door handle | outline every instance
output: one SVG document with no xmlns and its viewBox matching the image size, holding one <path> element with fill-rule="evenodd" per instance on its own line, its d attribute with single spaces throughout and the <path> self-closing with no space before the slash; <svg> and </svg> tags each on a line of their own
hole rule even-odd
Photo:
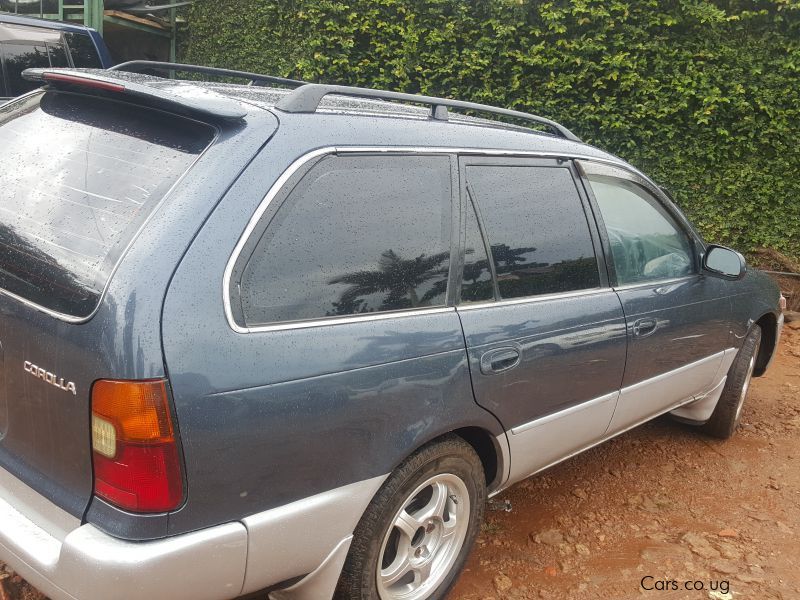
<svg viewBox="0 0 800 600">
<path fill-rule="evenodd" d="M 480 361 L 480 368 L 482 373 L 486 374 L 490 374 L 503 372 L 515 367 L 520 363 L 521 355 L 519 349 L 512 347 L 504 347 L 492 350 L 482 355 Z"/>
<path fill-rule="evenodd" d="M 637 337 L 645 337 L 655 332 L 658 326 L 657 320 L 653 318 L 643 318 L 634 322 L 633 327 L 633 334 Z"/>
</svg>

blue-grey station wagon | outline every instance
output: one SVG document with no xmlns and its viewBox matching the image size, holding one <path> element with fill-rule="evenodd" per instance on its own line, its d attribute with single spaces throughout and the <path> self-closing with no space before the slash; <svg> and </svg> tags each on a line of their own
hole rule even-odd
<svg viewBox="0 0 800 600">
<path fill-rule="evenodd" d="M 24 76 L 44 86 L 0 107 L 0 500 L 0 558 L 52 598 L 73 600 L 270 598 L 274 599 L 423 600 L 445 598 L 478 535 L 486 499 L 520 480 L 666 412 L 716 437 L 728 438 L 736 428 L 751 378 L 765 373 L 779 340 L 785 302 L 776 285 L 731 249 L 706 243 L 665 193 L 646 176 L 617 157 L 583 143 L 564 126 L 541 117 L 454 100 L 304 82 L 209 68 L 136 62 L 106 70 L 34 69 Z M 163 69 L 244 78 L 249 85 L 175 80 Z"/>
</svg>

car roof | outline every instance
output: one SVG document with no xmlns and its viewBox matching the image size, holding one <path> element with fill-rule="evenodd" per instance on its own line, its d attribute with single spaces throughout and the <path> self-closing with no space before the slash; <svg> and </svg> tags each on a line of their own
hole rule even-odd
<svg viewBox="0 0 800 600">
<path fill-rule="evenodd" d="M 14 14 L 0 12 L 0 23 L 5 23 L 43 28 L 60 31 L 73 32 L 80 32 L 85 33 L 91 31 L 95 31 L 91 28 L 83 25 L 32 17 L 25 17 Z"/>
<path fill-rule="evenodd" d="M 580 140 L 564 129 L 570 137 L 542 130 L 535 124 L 525 126 L 448 111 L 444 119 L 433 117 L 430 103 L 421 96 L 404 95 L 404 102 L 390 101 L 374 97 L 365 98 L 357 95 L 357 88 L 334 88 L 343 91 L 356 90 L 356 95 L 342 95 L 335 92 L 322 96 L 316 109 L 296 111 L 282 109 L 290 97 L 305 88 L 321 87 L 297 82 L 297 89 L 289 89 L 264 81 L 265 85 L 249 85 L 180 79 L 169 79 L 150 74 L 113 68 L 108 70 L 71 69 L 43 69 L 26 71 L 50 71 L 74 78 L 129 85 L 131 96 L 148 97 L 155 102 L 161 102 L 176 110 L 189 110 L 202 117 L 211 115 L 228 120 L 243 119 L 245 115 L 267 111 L 278 117 L 282 130 L 305 126 L 309 130 L 302 136 L 309 146 L 335 144 L 417 146 L 479 150 L 493 149 L 523 154 L 539 153 L 599 159 L 630 167 L 625 161 Z M 451 101 L 444 99 L 431 99 L 446 104 Z M 368 92 L 385 93 L 374 90 L 362 90 Z M 51 85 L 59 85 L 53 81 L 46 81 Z"/>
</svg>

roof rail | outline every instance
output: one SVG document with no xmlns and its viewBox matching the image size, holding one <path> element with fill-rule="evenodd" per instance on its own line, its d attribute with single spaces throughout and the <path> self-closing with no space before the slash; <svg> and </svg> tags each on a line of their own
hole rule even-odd
<svg viewBox="0 0 800 600">
<path fill-rule="evenodd" d="M 564 126 L 552 120 L 532 114 L 470 102 L 366 88 L 308 83 L 299 87 L 276 103 L 275 108 L 290 113 L 316 113 L 323 98 L 332 94 L 353 97 L 393 100 L 429 105 L 431 109 L 431 118 L 444 121 L 449 119 L 448 107 L 511 117 L 544 125 L 552 130 L 556 135 L 572 141 L 582 141 L 577 136 Z"/>
<path fill-rule="evenodd" d="M 265 83 L 278 84 L 293 87 L 306 86 L 307 82 L 274 76 L 264 75 L 248 72 L 220 68 L 155 61 L 133 60 L 116 65 L 107 70 L 134 72 L 139 73 L 148 69 L 154 69 L 198 73 L 210 75 L 248 79 L 254 85 Z"/>
</svg>

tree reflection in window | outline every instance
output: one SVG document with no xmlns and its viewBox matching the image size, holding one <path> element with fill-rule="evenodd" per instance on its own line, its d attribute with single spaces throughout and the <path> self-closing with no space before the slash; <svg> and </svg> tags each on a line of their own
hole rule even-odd
<svg viewBox="0 0 800 600">
<path fill-rule="evenodd" d="M 295 186 L 270 219 L 265 231 L 242 270 L 240 291 L 243 316 L 247 325 L 314 319 L 443 305 L 445 301 L 450 262 L 451 197 L 450 160 L 440 156 L 341 156 L 325 158 L 314 166 Z"/>
<path fill-rule="evenodd" d="M 409 260 L 404 259 L 390 249 L 382 253 L 376 270 L 355 272 L 331 279 L 330 284 L 346 284 L 350 286 L 333 304 L 333 309 L 326 314 L 330 316 L 370 312 L 363 298 L 373 294 L 380 294 L 384 296 L 380 304 L 379 310 L 398 310 L 428 306 L 434 301 L 443 302 L 447 282 L 449 253 L 442 253 L 432 256 L 421 255 Z M 427 286 L 427 290 L 420 294 Z"/>
</svg>

